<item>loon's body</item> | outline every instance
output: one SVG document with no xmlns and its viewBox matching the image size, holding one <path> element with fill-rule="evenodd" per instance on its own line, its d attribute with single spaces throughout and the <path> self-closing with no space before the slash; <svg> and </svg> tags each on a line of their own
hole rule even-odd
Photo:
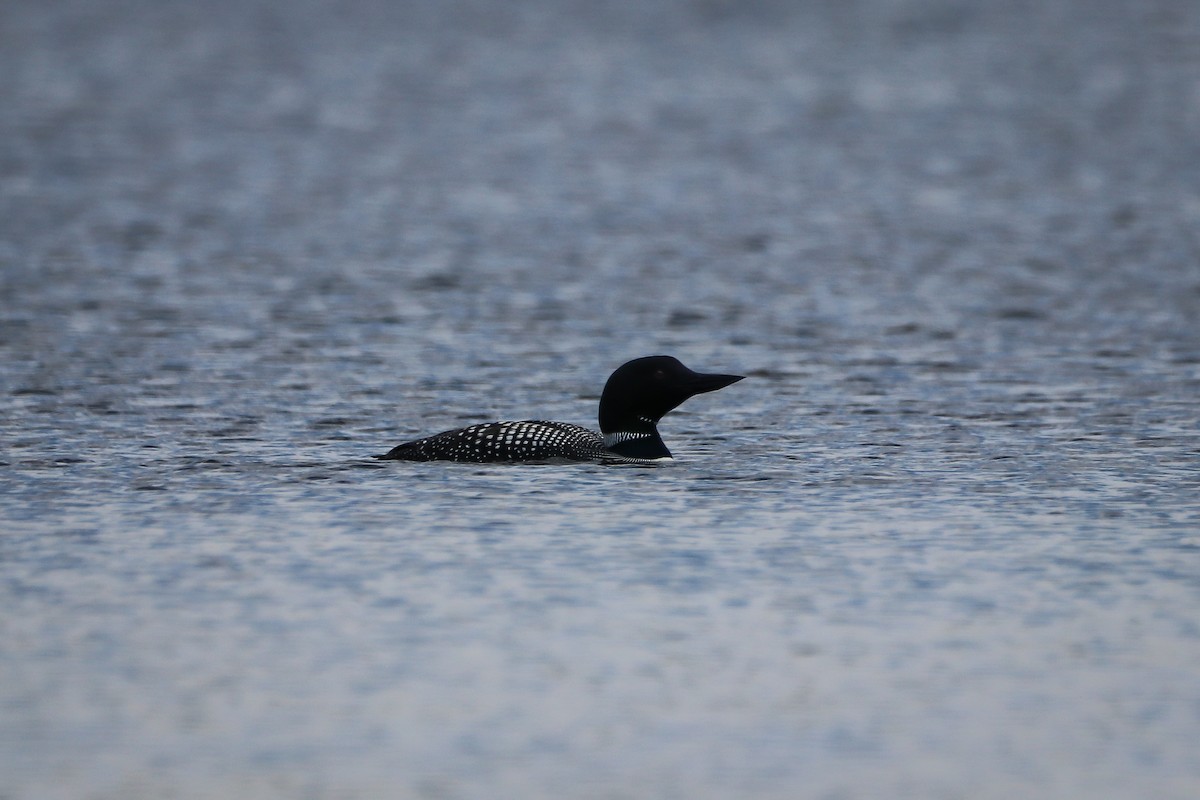
<svg viewBox="0 0 1200 800">
<path fill-rule="evenodd" d="M 485 423 L 450 431 L 399 445 L 380 458 L 398 460 L 423 461 L 443 460 L 475 463 L 496 462 L 545 461 L 561 459 L 576 461 L 598 460 L 609 456 L 599 435 L 584 427 L 567 423 L 534 420 Z"/>
<path fill-rule="evenodd" d="M 644 462 L 673 457 L 658 434 L 656 425 L 665 414 L 696 394 L 717 390 L 740 380 L 744 376 L 695 373 L 670 356 L 651 356 L 627 362 L 615 371 L 606 384 L 600 400 L 599 418 L 601 434 L 575 424 L 535 420 L 483 423 L 400 444 L 378 458 L 391 460 L 472 462 L 591 461 Z"/>
</svg>

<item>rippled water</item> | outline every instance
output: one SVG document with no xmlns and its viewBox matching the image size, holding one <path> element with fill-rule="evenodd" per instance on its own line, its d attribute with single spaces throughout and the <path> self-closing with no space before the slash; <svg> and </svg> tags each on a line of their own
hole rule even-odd
<svg viewBox="0 0 1200 800">
<path fill-rule="evenodd" d="M 0 31 L 0 444 L 0 798 L 620 798 L 1193 798 L 1200 792 L 1200 114 L 1200 20 L 1192 3 L 1054 3 L 1000 7 L 882 0 L 813 10 L 772 3 L 520 4 L 9 2 Z M 662 351 L 695 368 L 750 376 L 667 416 L 661 431 L 678 460 L 658 468 L 380 463 L 369 457 L 404 439 L 482 420 L 538 417 L 593 425 L 603 380 L 626 359 Z"/>
</svg>

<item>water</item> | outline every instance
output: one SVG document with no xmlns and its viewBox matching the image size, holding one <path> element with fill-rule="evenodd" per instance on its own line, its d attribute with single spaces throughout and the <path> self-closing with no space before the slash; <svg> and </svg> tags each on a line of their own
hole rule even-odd
<svg viewBox="0 0 1200 800">
<path fill-rule="evenodd" d="M 768 3 L 624 4 L 157 3 L 9 2 L 0 31 L 0 395 L 0 798 L 653 798 L 1194 798 L 1200 791 L 1200 571 L 1200 18 L 1193 3 L 1054 2 L 1002 7 L 881 0 L 820 9 Z M 537 417 L 592 424 L 603 379 L 625 359 L 662 351 L 700 370 L 747 373 L 745 382 L 689 401 L 661 426 L 677 463 L 653 468 L 378 463 L 368 457 L 404 439 L 482 420 Z"/>
</svg>

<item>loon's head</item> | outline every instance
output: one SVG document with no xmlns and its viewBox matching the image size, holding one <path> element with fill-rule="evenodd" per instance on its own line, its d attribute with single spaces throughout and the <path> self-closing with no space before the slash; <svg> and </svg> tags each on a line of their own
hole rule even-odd
<svg viewBox="0 0 1200 800">
<path fill-rule="evenodd" d="M 599 425 L 610 449 L 623 455 L 642 458 L 671 457 L 657 433 L 656 424 L 667 413 L 694 395 L 717 390 L 741 380 L 745 376 L 720 374 L 706 374 L 692 371 L 675 358 L 668 356 L 650 356 L 629 361 L 617 369 L 609 378 L 602 393 L 599 409 Z M 636 434 L 627 438 L 623 434 Z"/>
</svg>

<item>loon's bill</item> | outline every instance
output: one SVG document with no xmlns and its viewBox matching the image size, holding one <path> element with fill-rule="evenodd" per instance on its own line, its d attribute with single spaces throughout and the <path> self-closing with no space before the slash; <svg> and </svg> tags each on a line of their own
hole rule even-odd
<svg viewBox="0 0 1200 800">
<path fill-rule="evenodd" d="M 657 423 L 664 415 L 694 395 L 714 391 L 744 379 L 741 375 L 695 373 L 671 356 L 648 356 L 630 361 L 618 368 L 609 378 L 602 393 L 599 409 L 600 434 L 571 423 L 531 420 L 483 423 L 400 444 L 377 458 L 390 460 L 471 462 L 598 461 L 648 462 L 672 457 L 657 431 Z"/>
</svg>

